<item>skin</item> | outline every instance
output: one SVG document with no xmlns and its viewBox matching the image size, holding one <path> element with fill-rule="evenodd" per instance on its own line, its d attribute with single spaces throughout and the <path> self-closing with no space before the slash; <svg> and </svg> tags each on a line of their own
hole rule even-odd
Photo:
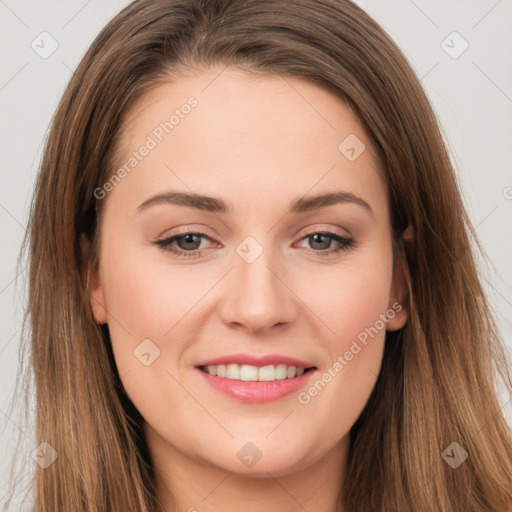
<svg viewBox="0 0 512 512">
<path fill-rule="evenodd" d="M 261 511 L 265 510 L 334 512 L 349 445 L 349 431 L 369 399 L 382 363 L 385 332 L 402 328 L 408 316 L 404 308 L 394 316 L 307 405 L 300 404 L 295 393 L 266 404 L 247 404 L 210 388 L 195 368 L 198 361 L 235 353 L 286 355 L 314 363 L 319 379 L 360 334 L 405 295 L 405 269 L 400 259 L 393 260 L 387 190 L 368 137 L 352 111 L 332 93 L 299 78 L 255 75 L 231 68 L 203 70 L 160 85 L 138 101 L 126 115 L 121 141 L 123 162 L 171 112 L 193 95 L 199 104 L 106 196 L 100 226 L 100 262 L 89 283 L 94 320 L 108 324 L 117 365 L 127 393 L 146 421 L 145 429 L 156 469 L 159 497 L 171 512 L 171 492 L 180 511 Z M 193 192 L 221 198 L 233 205 L 232 213 L 214 213 L 172 204 L 155 204 L 139 213 L 136 208 L 150 196 L 166 190 Z M 300 214 L 287 213 L 292 200 L 342 189 L 366 200 L 373 213 L 355 203 L 342 203 Z M 199 247 L 200 255 L 181 259 L 153 242 L 174 235 L 179 227 L 208 235 L 195 244 L 175 241 L 172 247 L 184 251 Z M 355 134 L 367 147 L 355 161 L 349 161 L 337 148 L 348 134 Z M 328 231 L 353 238 L 356 245 L 325 257 L 319 256 L 340 246 L 333 238 L 316 241 L 306 234 Z M 160 350 L 160 356 L 147 367 L 134 356 L 134 350 L 148 337 Z M 255 239 L 264 252 L 249 264 L 235 250 L 248 235 Z M 252 468 L 243 464 L 236 454 L 250 441 L 263 456 Z M 88 253 L 88 242 L 83 240 L 84 255 Z"/>
</svg>

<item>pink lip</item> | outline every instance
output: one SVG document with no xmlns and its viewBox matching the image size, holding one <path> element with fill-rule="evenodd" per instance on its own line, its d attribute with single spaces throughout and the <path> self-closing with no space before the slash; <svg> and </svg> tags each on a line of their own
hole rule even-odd
<svg viewBox="0 0 512 512">
<path fill-rule="evenodd" d="M 297 368 L 310 368 L 315 366 L 313 364 L 289 357 L 286 356 L 270 354 L 265 356 L 258 357 L 247 354 L 235 354 L 221 357 L 200 362 L 196 364 L 196 367 L 209 365 L 230 364 L 237 364 L 241 365 L 243 364 L 255 366 L 262 366 L 284 364 L 288 366 L 294 366 Z"/>
<path fill-rule="evenodd" d="M 246 403 L 264 403 L 274 401 L 292 393 L 297 392 L 307 383 L 313 374 L 316 374 L 316 370 L 309 370 L 299 377 L 294 378 L 264 382 L 251 382 L 212 376 L 197 367 L 196 371 L 200 373 L 209 385 L 215 389 L 234 398 Z"/>
</svg>

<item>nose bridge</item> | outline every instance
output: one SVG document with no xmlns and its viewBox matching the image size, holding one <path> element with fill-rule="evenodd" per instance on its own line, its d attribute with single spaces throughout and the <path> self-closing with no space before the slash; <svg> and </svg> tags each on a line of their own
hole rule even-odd
<svg viewBox="0 0 512 512">
<path fill-rule="evenodd" d="M 225 296 L 222 311 L 223 320 L 227 323 L 234 323 L 242 324 L 254 331 L 270 328 L 274 325 L 291 321 L 294 313 L 293 294 L 286 285 L 286 278 L 272 248 L 265 248 L 254 238 L 249 236 L 237 246 L 234 261 L 234 268 L 230 278 L 228 292 Z"/>
</svg>

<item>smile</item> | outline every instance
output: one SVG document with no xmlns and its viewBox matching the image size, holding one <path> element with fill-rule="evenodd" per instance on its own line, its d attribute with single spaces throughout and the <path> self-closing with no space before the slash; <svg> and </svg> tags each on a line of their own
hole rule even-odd
<svg viewBox="0 0 512 512">
<path fill-rule="evenodd" d="M 214 365 L 200 366 L 195 368 L 201 378 L 214 390 L 244 403 L 264 403 L 276 401 L 294 393 L 297 393 L 308 384 L 317 371 L 316 367 L 306 368 L 300 368 L 284 365 L 269 365 L 261 367 L 249 365 L 228 364 L 226 365 Z"/>
<path fill-rule="evenodd" d="M 268 382 L 295 378 L 299 377 L 313 368 L 298 368 L 294 366 L 289 366 L 285 364 L 258 366 L 243 364 L 244 365 L 234 364 L 220 364 L 218 365 L 209 365 L 201 366 L 200 369 L 212 376 L 234 380 L 249 382 Z"/>
</svg>

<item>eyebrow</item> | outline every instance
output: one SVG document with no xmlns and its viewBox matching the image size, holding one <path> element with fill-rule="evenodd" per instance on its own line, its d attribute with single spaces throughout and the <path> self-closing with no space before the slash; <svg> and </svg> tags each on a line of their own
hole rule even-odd
<svg viewBox="0 0 512 512">
<path fill-rule="evenodd" d="M 171 204 L 193 208 L 206 211 L 226 214 L 233 211 L 233 206 L 222 199 L 189 192 L 166 191 L 162 193 L 158 193 L 148 198 L 137 208 L 137 212 L 141 212 L 154 205 L 159 204 Z M 343 191 L 338 191 L 314 196 L 300 198 L 291 202 L 289 209 L 289 213 L 303 213 L 337 204 L 355 204 L 361 206 L 373 215 L 373 211 L 369 203 L 362 198 L 352 193 Z"/>
</svg>

